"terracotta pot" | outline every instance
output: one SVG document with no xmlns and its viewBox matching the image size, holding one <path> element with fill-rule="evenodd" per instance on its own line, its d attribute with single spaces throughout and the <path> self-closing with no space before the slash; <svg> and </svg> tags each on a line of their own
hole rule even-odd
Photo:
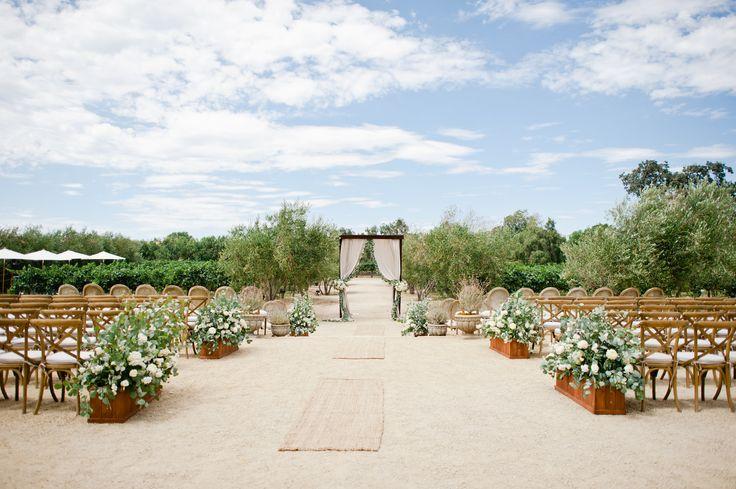
<svg viewBox="0 0 736 489">
<path fill-rule="evenodd" d="M 555 389 L 571 399 L 589 411 L 594 414 L 611 415 L 622 415 L 626 414 L 626 405 L 624 393 L 609 387 L 599 388 L 591 387 L 587 396 L 584 396 L 582 386 L 576 388 L 572 383 L 573 381 L 572 376 L 568 376 L 562 377 L 558 377 L 556 381 Z"/>
<path fill-rule="evenodd" d="M 495 351 L 510 359 L 528 359 L 530 355 L 529 352 L 528 344 L 515 341 L 515 340 L 507 343 L 499 338 L 494 338 L 490 340 L 490 348 Z"/>
<path fill-rule="evenodd" d="M 465 334 L 472 334 L 476 331 L 477 327 L 481 320 L 481 316 L 476 314 L 455 314 L 455 327 L 461 331 Z"/>
<path fill-rule="evenodd" d="M 288 324 L 282 324 L 284 325 L 276 324 L 271 324 L 271 327 L 272 335 L 278 337 L 282 337 L 287 335 L 290 334 L 290 325 Z"/>
<path fill-rule="evenodd" d="M 217 344 L 214 348 L 212 345 L 202 344 L 199 353 L 199 359 L 219 359 L 228 355 L 238 350 L 240 348 L 236 345 L 225 345 L 219 340 Z"/>
<path fill-rule="evenodd" d="M 92 412 L 87 421 L 89 423 L 124 423 L 141 409 L 141 406 L 137 404 L 137 399 L 132 399 L 127 390 L 121 388 L 110 402 L 110 406 L 106 406 L 99 398 L 94 398 L 90 399 L 90 405 Z M 147 403 L 158 398 L 160 394 L 160 388 L 154 396 L 145 396 Z"/>
<path fill-rule="evenodd" d="M 429 336 L 445 336 L 447 333 L 447 325 L 443 324 L 429 324 L 428 322 L 427 327 Z"/>
</svg>

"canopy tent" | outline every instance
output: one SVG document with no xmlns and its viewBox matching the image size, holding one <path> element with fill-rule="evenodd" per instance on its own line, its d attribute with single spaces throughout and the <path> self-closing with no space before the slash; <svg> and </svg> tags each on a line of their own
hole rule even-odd
<svg viewBox="0 0 736 489">
<path fill-rule="evenodd" d="M 125 260 L 125 258 L 120 256 L 115 255 L 104 251 L 103 251 L 96 254 L 90 256 L 86 259 L 97 260 Z"/>
<path fill-rule="evenodd" d="M 0 290 L 4 293 L 6 289 L 5 286 L 5 274 L 6 260 L 25 260 L 25 255 L 3 247 L 0 251 L 0 258 L 3 262 L 2 277 L 2 287 Z"/>
<path fill-rule="evenodd" d="M 66 258 L 60 258 L 58 254 L 57 254 L 44 249 L 38 251 L 26 254 L 24 256 L 21 260 L 32 261 L 41 261 L 42 263 L 46 261 L 66 261 Z"/>
<path fill-rule="evenodd" d="M 77 259 L 82 260 L 89 260 L 91 256 L 84 254 L 71 250 L 68 250 L 58 254 L 58 257 L 66 261 L 77 260 Z"/>
</svg>

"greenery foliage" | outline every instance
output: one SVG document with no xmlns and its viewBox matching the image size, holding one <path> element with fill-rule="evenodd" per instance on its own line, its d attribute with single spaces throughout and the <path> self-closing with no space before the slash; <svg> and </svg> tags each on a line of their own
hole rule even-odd
<svg viewBox="0 0 736 489">
<path fill-rule="evenodd" d="M 216 349 L 218 343 L 231 346 L 238 346 L 245 340 L 248 344 L 252 341 L 247 334 L 250 329 L 244 317 L 245 313 L 237 299 L 221 297 L 212 300 L 198 312 L 197 319 L 189 337 L 193 344 L 200 348 L 204 345 L 209 349 Z"/>
<path fill-rule="evenodd" d="M 736 197 L 736 183 L 726 180 L 727 174 L 733 174 L 733 169 L 720 162 L 707 162 L 701 165 L 689 165 L 678 171 L 670 171 L 668 161 L 661 164 L 653 160 L 647 160 L 640 163 L 635 169 L 628 173 L 621 173 L 620 178 L 628 194 L 639 196 L 646 190 L 650 188 L 662 187 L 686 189 L 690 186 L 705 183 L 713 183 L 718 186 L 722 186 L 728 189 Z"/>
<path fill-rule="evenodd" d="M 408 304 L 405 316 L 405 320 L 406 328 L 402 331 L 402 335 L 407 335 L 411 333 L 415 336 L 426 336 L 428 333 L 427 323 L 428 301 L 416 301 Z"/>
<path fill-rule="evenodd" d="M 82 265 L 47 265 L 43 268 L 27 267 L 17 271 L 14 278 L 11 293 L 55 293 L 60 285 L 67 283 L 75 286 L 81 291 L 83 286 L 88 283 L 95 283 L 107 290 L 114 284 L 124 284 L 134 290 L 138 285 L 148 283 L 160 291 L 167 285 L 177 285 L 186 290 L 195 285 L 201 285 L 213 290 L 222 285 L 227 285 L 229 281 L 222 266 L 218 262 L 206 261 L 150 261 L 137 263 L 119 262 L 108 264 L 89 263 Z"/>
<path fill-rule="evenodd" d="M 314 332 L 319 324 L 313 308 L 312 302 L 309 296 L 305 294 L 296 294 L 293 305 L 289 315 L 289 321 L 291 333 L 298 336 Z"/>
<path fill-rule="evenodd" d="M 562 277 L 563 265 L 559 264 L 528 265 L 516 263 L 509 263 L 504 268 L 498 281 L 496 286 L 501 286 L 512 292 L 516 291 L 522 287 L 528 287 L 538 292 L 547 287 L 555 287 L 563 293 L 571 287 L 570 283 Z"/>
<path fill-rule="evenodd" d="M 481 332 L 485 337 L 498 338 L 507 343 L 513 341 L 528 344 L 534 344 L 540 340 L 540 314 L 537 306 L 524 299 L 516 292 L 498 308 L 492 311 L 490 317 L 482 321 Z"/>
</svg>

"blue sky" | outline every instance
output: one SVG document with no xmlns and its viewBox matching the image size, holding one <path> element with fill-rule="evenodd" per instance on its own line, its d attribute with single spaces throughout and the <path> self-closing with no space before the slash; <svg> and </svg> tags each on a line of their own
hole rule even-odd
<svg viewBox="0 0 736 489">
<path fill-rule="evenodd" d="M 403 216 L 416 229 L 433 226 L 449 206 L 471 212 L 490 226 L 518 208 L 554 219 L 563 234 L 607 219 L 607 210 L 625 197 L 617 176 L 644 159 L 668 160 L 673 167 L 715 159 L 733 165 L 736 158 L 736 2 L 713 0 L 644 0 L 567 2 L 543 0 L 304 2 L 191 0 L 153 2 L 115 1 L 0 3 L 0 162 L 2 226 L 40 224 L 48 228 L 70 225 L 149 238 L 184 229 L 195 235 L 219 234 L 277 208 L 283 200 L 301 200 L 312 205 L 314 215 L 356 230 Z"/>
</svg>

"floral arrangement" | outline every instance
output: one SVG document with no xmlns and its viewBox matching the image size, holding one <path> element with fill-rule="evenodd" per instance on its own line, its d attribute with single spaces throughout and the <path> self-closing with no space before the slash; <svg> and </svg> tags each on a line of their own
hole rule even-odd
<svg viewBox="0 0 736 489">
<path fill-rule="evenodd" d="M 216 348 L 218 343 L 231 346 L 237 346 L 245 340 L 248 344 L 252 340 L 248 337 L 249 327 L 243 311 L 238 300 L 225 297 L 220 297 L 214 299 L 201 309 L 189 337 L 190 341 L 199 348 L 203 344 L 212 349 Z"/>
<path fill-rule="evenodd" d="M 397 292 L 401 293 L 406 291 L 410 288 L 407 282 L 403 280 L 401 280 L 399 281 L 394 282 L 394 288 Z"/>
<path fill-rule="evenodd" d="M 294 303 L 289 315 L 289 322 L 291 329 L 291 333 L 298 336 L 314 332 L 318 325 L 318 321 L 314 312 L 312 302 L 308 295 L 304 294 L 297 294 L 294 299 Z"/>
<path fill-rule="evenodd" d="M 176 364 L 182 333 L 185 327 L 183 309 L 180 303 L 171 299 L 163 299 L 154 303 L 146 303 L 139 305 L 128 303 L 121 314 L 98 333 L 94 344 L 88 337 L 84 338 L 86 347 L 93 348 L 94 355 L 80 366 L 77 374 L 65 383 L 71 395 L 81 394 L 81 414 L 86 417 L 91 414 L 89 399 L 98 397 L 107 407 L 119 392 L 126 391 L 140 406 L 146 406 L 170 377 L 177 374 Z"/>
<path fill-rule="evenodd" d="M 484 292 L 480 285 L 477 281 L 463 281 L 458 296 L 459 305 L 461 314 L 477 314 L 481 307 L 484 299 Z"/>
<path fill-rule="evenodd" d="M 623 328 L 616 328 L 607 322 L 603 308 L 597 308 L 589 314 L 578 318 L 567 318 L 562 321 L 562 335 L 560 341 L 554 345 L 554 351 L 547 356 L 542 365 L 542 371 L 553 377 L 572 376 L 574 383 L 581 385 L 586 395 L 591 387 L 602 387 L 609 386 L 624 393 L 628 390 L 633 390 L 638 400 L 643 398 L 643 383 L 639 368 L 642 355 L 639 339 L 630 331 Z"/>
<path fill-rule="evenodd" d="M 416 336 L 424 336 L 428 334 L 427 323 L 427 317 L 428 305 L 427 301 L 416 301 L 410 303 L 407 308 L 405 319 L 406 328 L 402 331 L 402 335 L 406 335 L 412 333 Z"/>
<path fill-rule="evenodd" d="M 540 340 L 540 313 L 536 306 L 522 298 L 518 292 L 511 295 L 509 299 L 498 308 L 492 311 L 490 317 L 482 321 L 480 331 L 485 337 L 502 339 L 506 344 L 512 341 L 527 344 L 534 344 Z"/>
<path fill-rule="evenodd" d="M 347 282 L 341 279 L 338 279 L 334 281 L 334 285 L 335 289 L 341 292 L 347 289 L 348 285 Z"/>
<path fill-rule="evenodd" d="M 393 298 L 392 308 L 391 313 L 391 318 L 396 321 L 399 320 L 400 309 L 401 303 L 401 294 L 409 289 L 408 282 L 401 280 L 399 281 L 392 281 L 390 282 L 393 287 L 395 291 Z"/>
</svg>

